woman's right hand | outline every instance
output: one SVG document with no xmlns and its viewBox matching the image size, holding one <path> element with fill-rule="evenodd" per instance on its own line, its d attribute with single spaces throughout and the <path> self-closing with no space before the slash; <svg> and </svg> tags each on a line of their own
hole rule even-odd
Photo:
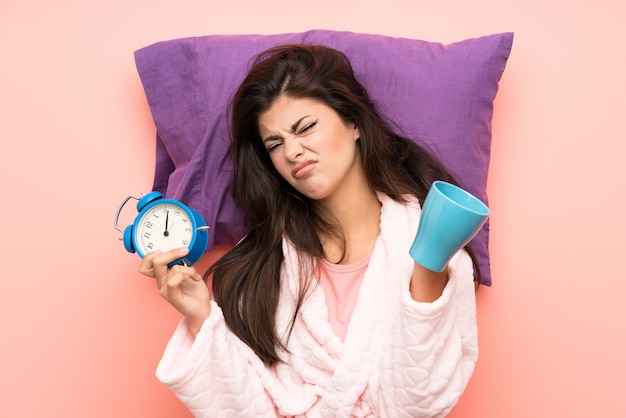
<svg viewBox="0 0 626 418">
<path fill-rule="evenodd" d="M 168 264 L 186 254 L 188 249 L 182 248 L 164 252 L 156 251 L 145 255 L 139 267 L 139 272 L 149 277 L 155 278 L 162 297 L 186 317 L 188 329 L 194 336 L 198 333 L 203 322 L 210 314 L 211 310 L 209 290 L 201 275 L 192 267 L 177 265 L 169 268 Z"/>
</svg>

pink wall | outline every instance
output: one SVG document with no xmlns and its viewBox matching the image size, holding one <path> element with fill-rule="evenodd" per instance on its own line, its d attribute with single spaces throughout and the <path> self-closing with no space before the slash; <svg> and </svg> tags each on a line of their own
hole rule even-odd
<svg viewBox="0 0 626 418">
<path fill-rule="evenodd" d="M 449 42 L 502 31 L 515 31 L 516 39 L 496 103 L 490 189 L 494 286 L 478 292 L 481 355 L 476 372 L 453 417 L 626 417 L 626 352 L 625 311 L 626 279 L 621 263 L 625 247 L 626 82 L 625 25 L 626 8 L 621 0 L 574 1 L 516 0 L 423 1 L 419 0 L 351 1 L 322 0 L 296 5 L 287 0 L 210 2 L 149 0 L 77 1 L 4 0 L 0 5 L 0 136 L 4 150 L 0 155 L 2 273 L 0 277 L 0 417 L 184 417 L 190 415 L 154 377 L 155 366 L 179 316 L 161 300 L 150 281 L 136 273 L 138 258 L 125 252 L 113 225 L 113 215 L 125 195 L 150 190 L 154 160 L 154 129 L 133 61 L 133 50 L 167 38 L 217 33 L 276 33 L 316 28 L 348 30 Z"/>
</svg>

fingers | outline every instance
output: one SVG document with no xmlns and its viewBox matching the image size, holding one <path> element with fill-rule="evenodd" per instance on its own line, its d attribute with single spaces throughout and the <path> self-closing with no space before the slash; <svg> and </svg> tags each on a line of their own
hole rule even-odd
<svg viewBox="0 0 626 418">
<path fill-rule="evenodd" d="M 140 273 L 149 277 L 155 277 L 154 275 L 153 262 L 153 258 L 161 251 L 157 251 L 145 255 L 142 259 L 138 269 Z"/>
<path fill-rule="evenodd" d="M 157 280 L 157 287 L 160 289 L 170 273 L 170 269 L 169 265 L 176 260 L 186 255 L 188 251 L 187 247 L 178 249 L 168 251 L 156 253 L 152 258 L 152 265 L 154 276 Z M 177 268 L 182 266 L 172 266 Z"/>
<path fill-rule="evenodd" d="M 210 302 L 210 294 L 209 289 L 202 276 L 194 267 L 182 265 L 175 265 L 170 268 L 171 263 L 185 256 L 188 251 L 186 248 L 162 252 L 156 251 L 145 255 L 140 264 L 139 271 L 146 276 L 153 277 L 162 297 L 186 317 L 189 324 L 194 324 L 195 333 L 204 320 L 211 313 Z"/>
<path fill-rule="evenodd" d="M 169 265 L 174 261 L 182 257 L 188 252 L 188 248 L 182 248 L 164 252 L 158 251 L 146 254 L 139 266 L 139 271 L 144 275 L 155 278 L 157 286 L 160 290 L 166 282 L 170 287 L 175 286 L 179 286 L 182 281 L 188 278 L 194 281 L 203 281 L 202 276 L 192 267 L 180 265 L 175 265 L 170 268 Z"/>
<path fill-rule="evenodd" d="M 187 254 L 188 249 L 183 247 L 183 248 L 163 252 L 159 250 L 146 254 L 143 258 L 139 266 L 139 272 L 147 276 L 156 278 L 159 275 L 163 275 L 167 274 L 168 266 L 171 263 Z"/>
<path fill-rule="evenodd" d="M 192 267 L 188 267 L 179 265 L 175 265 L 169 270 L 167 275 L 161 276 L 157 274 L 156 280 L 161 296 L 180 312 L 191 322 L 197 322 L 201 323 L 207 317 L 210 312 L 210 296 L 209 291 L 200 274 Z"/>
<path fill-rule="evenodd" d="M 184 281 L 191 280 L 194 282 L 202 282 L 202 278 L 193 267 L 175 266 L 174 265 L 168 275 L 161 280 L 157 279 L 157 286 L 160 290 L 162 296 L 169 300 L 168 296 L 173 291 L 177 291 L 181 289 L 181 286 L 185 286 Z"/>
<path fill-rule="evenodd" d="M 198 273 L 194 267 L 190 267 L 178 265 L 176 265 L 167 270 L 165 274 L 156 274 L 157 287 L 160 289 L 167 284 L 170 288 L 174 287 L 178 287 L 186 279 L 190 279 L 197 282 L 202 280 L 202 276 Z"/>
</svg>

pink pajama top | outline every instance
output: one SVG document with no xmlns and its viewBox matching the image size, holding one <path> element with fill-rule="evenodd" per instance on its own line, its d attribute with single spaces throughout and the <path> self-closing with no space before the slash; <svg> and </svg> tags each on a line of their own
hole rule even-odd
<svg viewBox="0 0 626 418">
<path fill-rule="evenodd" d="M 406 204 L 398 203 L 379 193 L 381 204 L 381 230 L 359 287 L 353 309 L 336 304 L 334 318 L 330 318 L 325 285 L 314 287 L 300 310 L 291 337 L 285 341 L 288 351 L 279 353 L 283 361 L 273 366 L 266 366 L 250 348 L 235 336 L 227 327 L 220 307 L 213 301 L 211 315 L 206 319 L 195 339 L 190 336 L 185 321 L 181 321 L 169 342 L 157 369 L 157 377 L 172 390 L 196 417 L 443 417 L 451 410 L 463 392 L 473 371 L 478 354 L 473 266 L 468 255 L 462 250 L 454 256 L 449 265 L 449 280 L 441 296 L 432 303 L 416 302 L 410 297 L 409 286 L 414 264 L 408 252 L 417 230 L 421 209 L 415 198 Z M 286 335 L 299 289 L 298 260 L 295 248 L 285 239 L 283 243 L 284 262 L 281 269 L 281 294 L 277 316 L 278 335 Z M 346 323 L 344 339 L 334 331 L 333 320 Z"/>
<path fill-rule="evenodd" d="M 341 265 L 333 264 L 323 259 L 319 260 L 318 264 L 319 274 L 319 283 L 324 292 L 328 313 L 328 320 L 335 334 L 344 340 L 354 307 L 356 305 L 361 284 L 367 267 L 369 262 L 370 256 L 356 263 L 348 265 Z"/>
</svg>

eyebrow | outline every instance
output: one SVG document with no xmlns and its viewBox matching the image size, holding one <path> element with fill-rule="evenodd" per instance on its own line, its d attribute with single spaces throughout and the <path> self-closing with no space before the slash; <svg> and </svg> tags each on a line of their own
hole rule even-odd
<svg viewBox="0 0 626 418">
<path fill-rule="evenodd" d="M 302 121 L 308 117 L 310 117 L 310 115 L 305 115 L 292 124 L 290 130 L 291 133 L 295 133 L 295 132 Z M 262 140 L 263 143 L 265 143 L 273 141 L 282 139 L 282 137 L 278 135 L 270 135 Z"/>
</svg>

